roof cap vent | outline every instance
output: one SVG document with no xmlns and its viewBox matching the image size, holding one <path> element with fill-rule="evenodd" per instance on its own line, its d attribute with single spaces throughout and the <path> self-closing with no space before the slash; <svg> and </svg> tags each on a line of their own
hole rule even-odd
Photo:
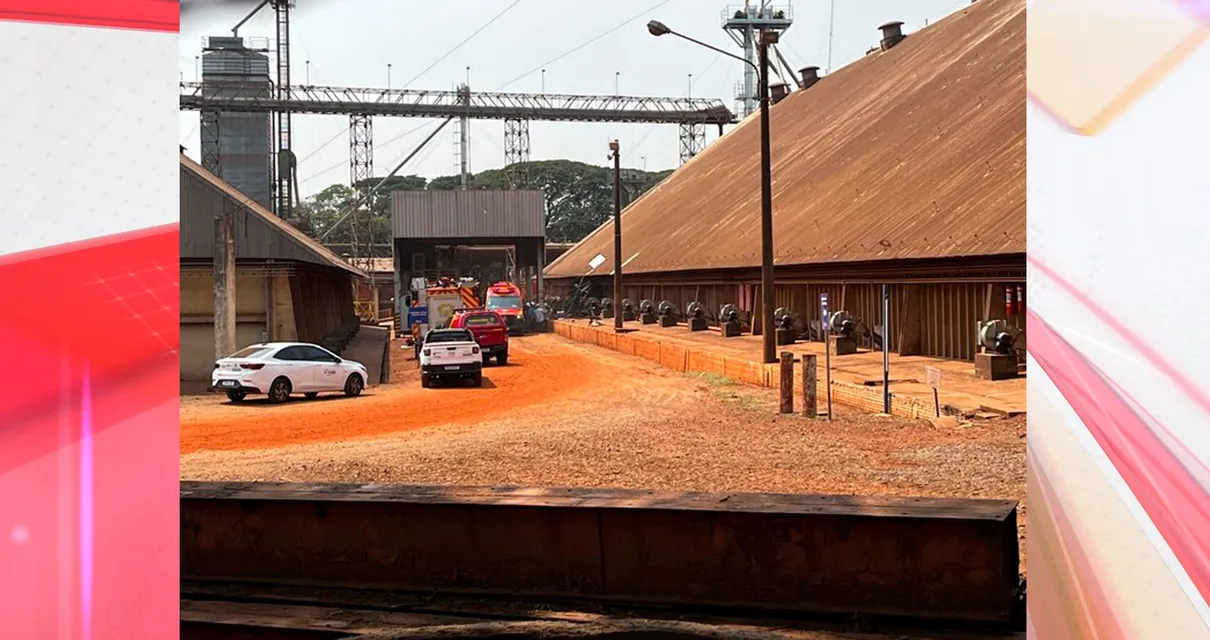
<svg viewBox="0 0 1210 640">
<path fill-rule="evenodd" d="M 820 80 L 818 73 L 820 67 L 814 66 L 808 66 L 801 69 L 799 72 L 801 76 L 802 86 L 803 89 L 808 88 Z"/>
<path fill-rule="evenodd" d="M 786 83 L 782 82 L 777 82 L 769 86 L 771 104 L 775 105 L 785 98 L 789 92 Z"/>
<path fill-rule="evenodd" d="M 879 26 L 882 33 L 882 38 L 880 42 L 880 47 L 882 51 L 886 51 L 893 47 L 906 37 L 902 31 L 903 21 L 892 21 Z"/>
</svg>

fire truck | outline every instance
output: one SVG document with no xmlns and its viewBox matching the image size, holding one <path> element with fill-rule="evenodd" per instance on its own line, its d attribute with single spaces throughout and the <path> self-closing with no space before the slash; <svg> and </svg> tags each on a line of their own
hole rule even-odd
<svg viewBox="0 0 1210 640">
<path fill-rule="evenodd" d="M 409 326 L 414 322 L 420 322 L 422 332 L 444 327 L 455 311 L 459 309 L 479 307 L 478 283 L 469 279 L 456 280 L 448 278 L 414 282 L 415 300 L 412 308 L 420 313 L 410 313 Z"/>
<path fill-rule="evenodd" d="M 511 335 L 521 335 L 525 333 L 526 320 L 524 313 L 524 298 L 523 291 L 516 284 L 508 282 L 499 282 L 488 287 L 486 294 L 485 307 L 500 314 L 503 318 Z"/>
</svg>

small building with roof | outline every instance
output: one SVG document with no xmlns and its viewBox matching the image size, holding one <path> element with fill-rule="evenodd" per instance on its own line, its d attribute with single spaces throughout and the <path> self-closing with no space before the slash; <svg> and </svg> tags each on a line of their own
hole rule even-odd
<svg viewBox="0 0 1210 640">
<path fill-rule="evenodd" d="M 1022 327 L 1026 271 L 1026 9 L 1023 0 L 980 0 L 915 33 L 903 33 L 901 22 L 883 24 L 878 46 L 867 56 L 816 80 L 813 66 L 804 70 L 804 89 L 777 95 L 771 109 L 775 287 L 776 306 L 790 308 L 808 326 L 820 318 L 819 294 L 828 293 L 830 311 L 846 310 L 871 327 L 881 323 L 881 286 L 890 287 L 890 344 L 900 354 L 971 360 L 976 352 L 976 322 L 1004 318 Z M 624 209 L 622 251 L 625 297 L 669 301 L 681 309 L 694 300 L 715 311 L 728 302 L 753 312 L 753 326 L 760 328 L 760 121 L 754 114 Z M 612 223 L 608 221 L 544 270 L 550 294 L 565 294 L 574 281 L 585 277 L 596 297 L 612 296 L 613 246 Z M 589 265 L 599 254 L 605 261 L 592 269 Z"/>
<path fill-rule="evenodd" d="M 181 153 L 180 158 L 180 372 L 182 381 L 208 381 L 215 358 L 215 345 L 213 260 L 217 218 L 231 212 L 235 230 L 235 315 L 237 348 L 261 341 L 300 341 L 321 344 L 339 353 L 357 331 L 358 322 L 353 301 L 355 284 L 367 278 L 366 274 Z"/>
</svg>

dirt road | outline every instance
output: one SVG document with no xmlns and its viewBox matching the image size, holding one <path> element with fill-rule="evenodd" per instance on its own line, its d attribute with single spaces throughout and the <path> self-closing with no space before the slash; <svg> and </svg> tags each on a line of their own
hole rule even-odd
<svg viewBox="0 0 1210 640">
<path fill-rule="evenodd" d="M 411 352 L 395 346 L 392 365 L 392 383 L 368 389 L 362 397 L 351 399 L 336 395 L 310 400 L 296 398 L 284 405 L 271 405 L 261 396 L 236 405 L 219 396 L 194 396 L 181 398 L 181 454 L 205 450 L 230 451 L 363 438 L 407 431 L 430 426 L 488 419 L 575 396 L 594 378 L 599 391 L 601 372 L 594 370 L 594 358 L 586 349 L 549 335 L 535 335 L 512 341 L 509 365 L 486 367 L 483 388 L 456 385 L 427 389 L 420 388 L 415 363 L 407 358 Z"/>
<path fill-rule="evenodd" d="M 1020 527 L 1024 558 L 1025 420 L 1008 419 L 939 426 L 838 408 L 834 421 L 777 415 L 777 393 L 710 377 L 686 376 L 637 358 L 543 334 L 514 340 L 509 367 L 488 369 L 484 387 L 420 389 L 414 362 L 403 357 L 392 362 L 392 382 L 359 399 L 297 400 L 278 407 L 257 402 L 234 406 L 217 397 L 183 397 L 181 415 L 181 476 L 186 479 L 273 481 L 640 488 L 670 490 L 733 491 L 1007 498 L 1021 500 Z"/>
</svg>

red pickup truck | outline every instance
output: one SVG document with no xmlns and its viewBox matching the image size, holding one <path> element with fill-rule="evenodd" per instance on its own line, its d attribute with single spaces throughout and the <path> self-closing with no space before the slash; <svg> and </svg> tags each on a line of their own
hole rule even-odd
<svg viewBox="0 0 1210 640">
<path fill-rule="evenodd" d="M 507 364 L 508 358 L 508 351 L 509 333 L 505 322 L 499 313 L 490 310 L 478 309 L 456 310 L 450 321 L 450 328 L 468 329 L 478 342 L 485 364 L 494 356 L 498 365 L 503 366 Z"/>
</svg>

